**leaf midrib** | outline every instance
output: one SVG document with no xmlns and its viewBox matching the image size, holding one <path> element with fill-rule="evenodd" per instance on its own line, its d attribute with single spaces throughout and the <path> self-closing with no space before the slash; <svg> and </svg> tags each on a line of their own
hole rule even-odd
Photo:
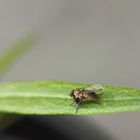
<svg viewBox="0 0 140 140">
<path fill-rule="evenodd" d="M 46 98 L 51 98 L 58 99 L 56 98 L 63 99 L 71 99 L 72 101 L 72 98 L 68 96 L 59 96 L 61 95 L 57 96 L 50 96 L 46 95 L 48 96 L 44 95 L 39 95 L 35 94 L 34 96 L 27 94 L 28 95 L 18 94 L 14 95 L 10 94 L 11 95 L 4 95 L 0 96 L 0 98 L 22 98 L 20 99 L 25 98 L 36 98 L 40 97 L 43 98 L 41 97 Z M 130 100 L 140 100 L 140 97 L 133 97 L 135 98 L 131 97 L 127 97 L 123 98 L 114 98 L 106 99 L 108 98 L 104 99 L 102 98 L 98 100 L 105 101 L 118 101 L 116 100 L 120 101 L 123 100 L 121 101 Z"/>
</svg>

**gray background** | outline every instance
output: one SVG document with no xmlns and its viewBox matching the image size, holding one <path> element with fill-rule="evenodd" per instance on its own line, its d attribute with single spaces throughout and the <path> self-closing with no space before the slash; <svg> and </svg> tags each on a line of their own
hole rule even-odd
<svg viewBox="0 0 140 140">
<path fill-rule="evenodd" d="M 140 56 L 140 1 L 136 0 L 60 0 L 4 0 L 0 0 L 0 51 L 1 51 L 26 34 L 31 31 L 35 31 L 39 34 L 41 39 L 34 49 L 19 61 L 7 75 L 4 79 L 4 81 L 15 80 L 40 80 L 47 79 L 65 80 L 74 82 L 95 83 L 99 83 L 107 85 L 117 85 L 133 87 L 139 87 L 140 77 L 139 73 L 140 71 L 140 66 L 139 62 Z M 118 114 L 106 115 L 97 115 L 85 118 L 92 122 L 92 121 L 96 121 L 114 136 L 119 140 L 135 140 L 140 139 L 140 121 L 139 123 L 140 113 L 116 113 Z"/>
</svg>

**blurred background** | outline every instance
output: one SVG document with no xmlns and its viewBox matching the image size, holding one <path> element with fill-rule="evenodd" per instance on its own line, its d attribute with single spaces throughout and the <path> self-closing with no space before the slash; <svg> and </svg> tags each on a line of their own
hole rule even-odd
<svg viewBox="0 0 140 140">
<path fill-rule="evenodd" d="M 92 0 L 23 0 L 0 0 L 0 52 L 9 47 L 11 44 L 30 32 L 34 32 L 39 36 L 40 40 L 33 48 L 32 50 L 16 63 L 3 79 L 3 81 L 24 80 L 64 80 L 73 82 L 94 83 L 99 83 L 107 85 L 117 85 L 133 87 L 139 87 L 140 79 L 139 70 L 140 72 L 140 66 L 139 62 L 140 58 L 140 1 L 136 0 Z M 118 114 L 104 115 L 98 115 L 78 117 L 69 117 L 69 118 L 61 116 L 60 119 L 65 120 L 68 124 L 68 122 L 77 124 L 81 127 L 86 126 L 85 132 L 90 128 L 93 132 L 88 132 L 91 134 L 95 132 L 95 123 L 108 134 L 115 139 L 120 140 L 135 140 L 140 139 L 140 121 L 139 123 L 140 113 L 116 113 Z M 27 117 L 27 121 L 32 120 L 39 122 L 45 122 L 50 119 L 44 116 L 42 117 Z M 88 125 L 82 124 L 82 122 L 87 122 L 91 125 L 88 129 Z"/>
</svg>

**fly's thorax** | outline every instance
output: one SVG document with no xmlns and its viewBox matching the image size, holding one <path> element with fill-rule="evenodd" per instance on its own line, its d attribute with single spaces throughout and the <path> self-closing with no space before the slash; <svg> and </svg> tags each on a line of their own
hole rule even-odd
<svg viewBox="0 0 140 140">
<path fill-rule="evenodd" d="M 85 90 L 79 91 L 75 90 L 74 93 L 74 98 L 77 99 L 81 99 L 85 101 L 86 100 L 93 100 L 97 99 L 97 96 L 95 92 L 90 90 Z"/>
<path fill-rule="evenodd" d="M 79 91 L 75 90 L 74 92 L 74 96 L 77 100 L 77 98 L 81 99 L 82 97 L 82 93 Z"/>
</svg>

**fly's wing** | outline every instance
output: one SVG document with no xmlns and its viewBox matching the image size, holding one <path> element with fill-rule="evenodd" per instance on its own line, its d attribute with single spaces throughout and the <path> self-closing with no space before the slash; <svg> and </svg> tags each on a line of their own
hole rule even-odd
<svg viewBox="0 0 140 140">
<path fill-rule="evenodd" d="M 84 91 L 84 88 L 76 88 L 75 91 Z"/>
<path fill-rule="evenodd" d="M 99 84 L 94 84 L 84 89 L 89 90 L 96 92 L 97 94 L 101 94 L 104 89 L 103 85 Z"/>
</svg>

